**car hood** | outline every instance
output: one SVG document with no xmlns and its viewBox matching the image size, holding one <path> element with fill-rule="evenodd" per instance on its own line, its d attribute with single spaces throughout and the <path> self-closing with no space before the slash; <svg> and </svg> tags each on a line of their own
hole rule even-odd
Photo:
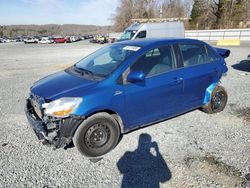
<svg viewBox="0 0 250 188">
<path fill-rule="evenodd" d="M 87 87 L 96 83 L 96 81 L 88 80 L 85 79 L 74 75 L 72 75 L 64 71 L 61 71 L 54 74 L 48 76 L 34 83 L 34 84 L 31 88 L 31 93 L 42 97 L 46 99 L 53 100 L 59 97 L 71 97 L 66 94 L 73 95 L 77 95 L 77 93 L 74 94 L 74 90 L 76 90 L 80 88 Z M 81 96 L 81 95 L 82 94 L 78 95 Z"/>
</svg>

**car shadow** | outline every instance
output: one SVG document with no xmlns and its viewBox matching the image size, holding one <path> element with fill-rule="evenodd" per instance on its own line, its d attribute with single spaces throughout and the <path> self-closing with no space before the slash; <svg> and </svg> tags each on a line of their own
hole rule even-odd
<svg viewBox="0 0 250 188">
<path fill-rule="evenodd" d="M 151 136 L 148 134 L 141 134 L 139 137 L 138 146 L 136 150 L 132 151 L 128 151 L 121 157 L 117 163 L 117 166 L 121 174 L 123 174 L 123 178 L 121 187 L 124 188 L 132 187 L 134 188 L 138 187 L 139 188 L 143 187 L 158 188 L 160 187 L 160 182 L 162 183 L 167 181 L 171 179 L 171 172 L 168 167 L 159 150 L 157 142 L 152 142 Z"/>
<path fill-rule="evenodd" d="M 233 67 L 233 68 L 237 70 L 248 72 L 250 72 L 250 61 L 248 60 L 243 60 L 238 63 L 231 66 Z"/>
</svg>

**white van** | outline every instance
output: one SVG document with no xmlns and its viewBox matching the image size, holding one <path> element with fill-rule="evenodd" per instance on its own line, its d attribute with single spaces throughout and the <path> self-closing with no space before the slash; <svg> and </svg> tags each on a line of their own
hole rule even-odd
<svg viewBox="0 0 250 188">
<path fill-rule="evenodd" d="M 130 25 L 128 28 L 127 27 L 119 40 L 120 41 L 127 40 L 131 40 L 139 38 L 162 38 L 167 37 L 184 38 L 185 36 L 185 31 L 183 22 L 177 21 L 176 22 L 172 22 L 152 23 L 137 23 Z"/>
</svg>

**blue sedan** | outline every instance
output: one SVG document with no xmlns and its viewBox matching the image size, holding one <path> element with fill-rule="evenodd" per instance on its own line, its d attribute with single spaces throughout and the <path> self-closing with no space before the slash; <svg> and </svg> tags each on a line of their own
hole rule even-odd
<svg viewBox="0 0 250 188">
<path fill-rule="evenodd" d="M 57 148 L 65 147 L 73 141 L 74 144 L 83 155 L 90 157 L 100 156 L 112 150 L 118 143 L 123 133 L 182 114 L 191 110 L 199 108 L 208 113 L 216 113 L 221 111 L 225 108 L 227 101 L 227 94 L 224 88 L 219 84 L 221 77 L 228 71 L 224 58 L 229 57 L 230 51 L 226 49 L 215 48 L 201 41 L 189 39 L 142 39 L 115 43 L 102 48 L 91 54 L 65 70 L 48 76 L 38 81 L 31 87 L 30 94 L 26 104 L 26 115 L 36 134 L 42 143 L 53 145 Z"/>
</svg>

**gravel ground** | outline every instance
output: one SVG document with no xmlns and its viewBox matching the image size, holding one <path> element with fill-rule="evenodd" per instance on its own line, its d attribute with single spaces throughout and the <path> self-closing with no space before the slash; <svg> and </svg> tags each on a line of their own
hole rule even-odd
<svg viewBox="0 0 250 188">
<path fill-rule="evenodd" d="M 225 110 L 219 114 L 209 115 L 197 110 L 185 114 L 167 121 L 126 134 L 116 148 L 102 158 L 91 160 L 80 155 L 76 148 L 54 150 L 39 143 L 28 123 L 24 114 L 25 99 L 33 82 L 44 76 L 62 69 L 75 62 L 101 46 L 90 44 L 86 41 L 69 44 L 42 45 L 32 44 L 28 45 L 22 44 L 0 44 L 0 143 L 0 187 L 130 187 L 132 182 L 137 187 L 192 187 L 250 187 L 250 182 L 245 177 L 250 171 L 250 65 L 245 62 L 238 63 L 245 59 L 250 52 L 250 45 L 245 44 L 240 47 L 230 47 L 232 54 L 227 60 L 229 69 L 228 75 L 222 79 L 222 84 L 227 89 L 229 97 L 228 104 Z M 142 141 L 148 141 L 152 138 L 151 144 L 146 144 Z M 141 142 L 138 146 L 139 137 Z M 146 151 L 150 150 L 151 155 Z"/>
</svg>

